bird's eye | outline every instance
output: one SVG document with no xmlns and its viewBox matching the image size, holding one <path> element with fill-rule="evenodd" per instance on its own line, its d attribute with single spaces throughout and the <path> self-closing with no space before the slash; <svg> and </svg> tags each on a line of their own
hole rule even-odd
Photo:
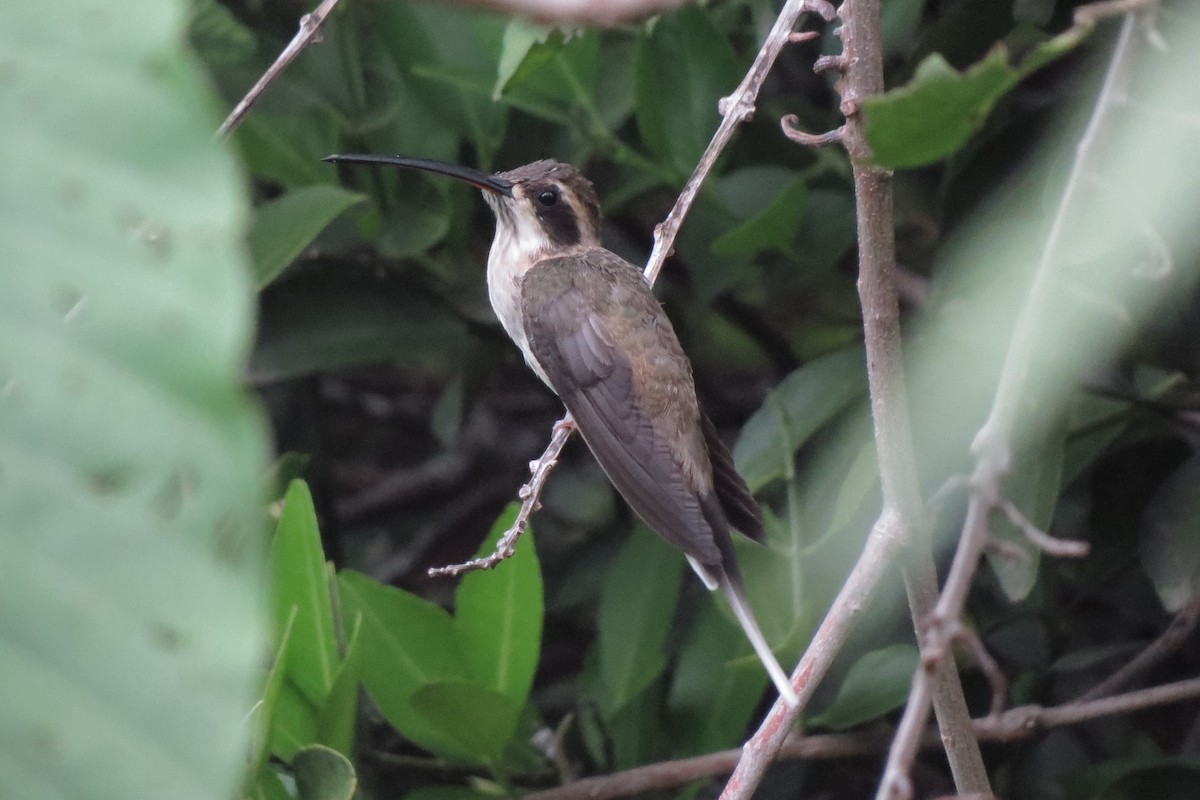
<svg viewBox="0 0 1200 800">
<path fill-rule="evenodd" d="M 557 189 L 547 189 L 540 192 L 537 196 L 537 201 L 544 207 L 550 207 L 555 205 L 558 201 L 560 196 Z"/>
</svg>

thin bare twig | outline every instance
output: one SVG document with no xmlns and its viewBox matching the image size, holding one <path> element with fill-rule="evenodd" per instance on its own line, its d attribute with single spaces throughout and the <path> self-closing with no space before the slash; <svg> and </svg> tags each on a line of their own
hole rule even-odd
<svg viewBox="0 0 1200 800">
<path fill-rule="evenodd" d="M 1050 555 L 1061 557 L 1083 558 L 1091 551 L 1087 542 L 1054 538 L 1043 531 L 1024 515 L 1015 504 L 1007 498 L 1000 498 L 999 507 L 1011 524 L 1019 530 L 1037 548 Z"/>
<path fill-rule="evenodd" d="M 1179 611 L 1165 631 L 1148 646 L 1121 668 L 1077 698 L 1076 702 L 1084 702 L 1109 695 L 1128 684 L 1139 676 L 1144 674 L 1175 652 L 1192 634 L 1200 621 L 1200 594 Z"/>
<path fill-rule="evenodd" d="M 272 64 L 251 88 L 222 123 L 218 130 L 218 135 L 226 139 L 240 123 L 248 111 L 266 89 L 309 43 L 320 42 L 321 29 L 327 18 L 337 5 L 339 0 L 323 0 L 313 12 L 302 16 L 297 33 Z"/>
<path fill-rule="evenodd" d="M 1024 706 L 972 721 L 972 728 L 978 740 L 988 742 L 1011 742 L 1026 739 L 1040 732 L 1109 716 L 1168 705 L 1200 697 L 1200 679 L 1191 679 L 1093 701 L 1073 701 L 1056 707 Z M 549 789 L 526 794 L 524 800 L 612 800 L 653 791 L 665 791 L 697 780 L 721 775 L 729 771 L 738 760 L 741 750 L 730 749 L 691 758 L 657 763 L 607 775 L 586 778 Z M 792 732 L 780 748 L 779 759 L 828 759 L 857 757 L 885 751 L 890 736 L 875 732 L 805 735 Z M 931 750 L 943 746 L 936 730 L 925 729 L 919 744 L 921 749 Z"/>
<path fill-rule="evenodd" d="M 540 508 L 539 497 L 547 477 L 556 465 L 558 456 L 576 427 L 569 413 L 554 425 L 551 440 L 542 456 L 530 463 L 531 479 L 517 492 L 522 502 L 514 523 L 500 538 L 494 551 L 489 555 L 457 564 L 429 568 L 428 573 L 431 577 L 454 576 L 481 569 L 491 569 L 514 554 L 517 541 L 527 528 L 530 516 Z"/>
<path fill-rule="evenodd" d="M 932 686 L 928 659 L 944 660 L 949 641 L 965 603 L 979 560 L 991 537 L 988 522 L 991 512 L 1003 507 L 1002 484 L 1011 463 L 1011 444 L 1017 413 L 1036 349 L 1036 318 L 1043 312 L 1069 210 L 1074 206 L 1089 168 L 1099 133 L 1123 85 L 1130 58 L 1134 19 L 1132 14 L 1125 19 L 1091 118 L 1077 147 L 1075 159 L 1043 250 L 1028 296 L 1012 338 L 989 416 L 971 444 L 977 463 L 970 482 L 972 490 L 959 543 L 940 598 L 921 639 L 922 667 L 915 673 L 909 699 L 894 738 L 876 800 L 901 799 L 911 797 L 911 782 L 908 776 L 927 722 Z"/>
</svg>

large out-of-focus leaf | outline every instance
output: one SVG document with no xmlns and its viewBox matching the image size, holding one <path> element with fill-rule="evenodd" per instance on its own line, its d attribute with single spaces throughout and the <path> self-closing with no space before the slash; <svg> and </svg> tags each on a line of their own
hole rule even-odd
<svg viewBox="0 0 1200 800">
<path fill-rule="evenodd" d="M 623 547 L 607 576 L 600 603 L 598 627 L 601 679 L 605 689 L 604 708 L 608 716 L 615 715 L 662 672 L 665 665 L 664 644 L 674 612 L 681 579 L 681 556 L 670 545 L 644 527 L 638 526 Z"/>
<path fill-rule="evenodd" d="M 1148 504 L 1143 516 L 1143 532 L 1140 541 L 1141 561 L 1167 611 L 1178 611 L 1200 591 L 1200 456 L 1192 455 L 1159 488 Z"/>
<path fill-rule="evenodd" d="M 363 195 L 352 193 L 331 185 L 316 185 L 295 190 L 257 208 L 249 239 L 255 275 L 260 286 L 268 284 L 303 251 L 330 222 L 349 207 L 366 199 Z"/>
<path fill-rule="evenodd" d="M 493 570 L 476 571 L 464 576 L 456 594 L 455 623 L 460 649 L 475 683 L 503 695 L 519 710 L 527 700 L 540 652 L 543 610 L 542 581 L 531 532 L 527 531 L 518 541 L 514 554 Z M 478 555 L 483 556 L 492 552 L 498 539 L 512 525 L 519 507 L 513 504 L 498 518 Z"/>
<path fill-rule="evenodd" d="M 905 702 L 911 687 L 912 677 L 918 662 L 918 649 L 910 644 L 899 644 L 867 653 L 851 667 L 829 706 L 808 720 L 809 725 L 843 730 L 856 726 L 902 706 Z"/>
<path fill-rule="evenodd" d="M 159 797 L 193 800 L 230 798 L 241 775 L 251 728 L 247 723 L 264 640 L 260 483 L 267 448 L 261 422 L 238 383 L 252 323 L 248 266 L 241 247 L 247 208 L 239 171 L 213 135 L 212 99 L 182 47 L 187 4 L 175 0 L 138 0 L 86 9 L 65 0 L 5 3 L 0 29 L 0 275 L 0 698 L 0 795 L 24 800 Z"/>
<path fill-rule="evenodd" d="M 737 226 L 721 235 L 712 245 L 713 251 L 719 255 L 754 253 L 777 250 L 789 255 L 794 254 L 797 226 L 804 213 L 807 200 L 807 187 L 803 180 L 792 178 L 777 193 L 772 195 L 760 185 L 754 191 L 763 194 L 768 202 L 764 207 L 749 215 Z"/>
<path fill-rule="evenodd" d="M 645 33 L 637 51 L 636 74 L 636 114 L 639 129 L 646 144 L 681 176 L 689 175 L 719 124 L 718 100 L 733 91 L 741 77 L 737 60 L 725 36 L 713 26 L 709 14 L 699 7 L 686 6 L 676 13 L 662 17 Z"/>
<path fill-rule="evenodd" d="M 836 414 L 865 389 L 866 380 L 862 349 L 851 348 L 822 357 L 796 370 L 769 393 L 764 403 L 747 422 L 734 449 L 735 464 L 753 492 L 770 482 L 787 474 L 796 451 L 812 433 Z"/>
</svg>

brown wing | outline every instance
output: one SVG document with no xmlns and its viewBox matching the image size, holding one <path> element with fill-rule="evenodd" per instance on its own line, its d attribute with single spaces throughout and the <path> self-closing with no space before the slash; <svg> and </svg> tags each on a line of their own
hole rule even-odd
<svg viewBox="0 0 1200 800">
<path fill-rule="evenodd" d="M 699 499 L 705 487 L 697 487 L 675 450 L 679 441 L 668 438 L 673 426 L 693 424 L 697 448 L 704 446 L 689 372 L 686 386 L 678 387 L 684 396 L 683 406 L 696 409 L 694 421 L 654 419 L 667 406 L 639 399 L 634 368 L 613 330 L 621 330 L 621 342 L 632 341 L 654 348 L 670 326 L 637 269 L 607 251 L 593 250 L 577 258 L 548 259 L 525 274 L 522 309 L 530 349 L 574 419 L 601 467 L 635 512 L 665 539 L 704 564 L 719 564 L 723 559 Z M 641 353 L 643 358 L 676 356 L 669 352 Z M 702 466 L 712 485 L 706 455 Z M 589 280 L 578 280 L 583 270 L 590 270 Z"/>
<path fill-rule="evenodd" d="M 744 480 L 736 470 L 731 453 L 720 437 L 715 427 L 707 415 L 702 413 L 702 426 L 714 475 L 714 490 L 729 524 L 750 539 L 760 542 L 765 542 L 765 532 L 761 509 L 754 500 Z"/>
</svg>

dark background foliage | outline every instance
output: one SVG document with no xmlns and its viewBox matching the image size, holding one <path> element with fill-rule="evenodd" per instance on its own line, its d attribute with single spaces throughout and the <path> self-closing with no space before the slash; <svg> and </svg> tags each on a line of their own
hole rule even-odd
<svg viewBox="0 0 1200 800">
<path fill-rule="evenodd" d="M 425 569 L 474 554 L 540 452 L 562 407 L 521 362 L 487 307 L 483 273 L 493 223 L 475 191 L 436 177 L 320 163 L 331 152 L 365 152 L 437 158 L 499 171 L 546 156 L 575 163 L 594 180 L 603 205 L 607 246 L 637 263 L 717 124 L 717 100 L 734 89 L 776 13 L 775 3 L 750 0 L 696 6 L 610 31 L 550 29 L 455 5 L 349 1 L 232 137 L 260 203 L 252 243 L 260 280 L 258 332 L 247 375 L 269 410 L 282 478 L 303 475 L 313 494 L 325 554 L 338 566 L 449 606 L 457 583 L 425 576 Z M 754 115 L 718 164 L 689 219 L 657 290 L 695 366 L 700 394 L 770 516 L 774 549 L 743 551 L 764 625 L 789 658 L 797 655 L 848 569 L 879 505 L 862 373 L 850 167 L 841 149 L 800 149 L 781 136 L 777 120 L 791 112 L 812 132 L 839 124 L 833 78 L 813 75 L 813 60 L 839 46 L 829 34 L 788 48 L 771 74 Z M 1193 595 L 1198 515 L 1196 293 L 1182 268 L 1167 302 L 1148 322 L 1130 325 L 1118 357 L 1089 371 L 1017 468 L 1013 499 L 1056 535 L 1088 540 L 1094 552 L 1082 562 L 1041 561 L 980 572 L 968 618 L 1011 681 L 1008 704 L 1067 702 L 1146 646 Z M 743 662 L 719 704 L 698 674 L 741 653 L 735 631 L 674 555 L 629 535 L 636 522 L 578 441 L 553 474 L 534 524 L 545 602 L 545 627 L 525 728 L 560 731 L 561 765 L 515 745 L 480 773 L 510 789 L 549 785 L 557 773 L 592 774 L 738 744 L 752 723 L 762 678 Z M 918 343 L 930 321 L 958 318 L 962 334 L 933 366 L 915 371 L 914 420 L 926 493 L 969 464 L 968 444 L 984 416 L 1024 284 L 996 279 L 1011 263 L 970 272 L 954 245 L 974 229 L 1044 231 L 1066 166 L 1029 173 L 1032 155 L 1048 141 L 1071 141 L 1097 87 L 1116 27 L 1106 25 L 1038 71 L 1008 70 L 987 103 L 977 98 L 970 138 L 897 173 L 896 220 L 906 328 Z M 1200 732 L 1194 703 L 1054 731 L 984 753 L 1003 796 L 1028 798 L 1147 796 L 1184 797 L 1195 781 Z M 1071 22 L 1072 3 L 1049 0 L 895 0 L 883 3 L 888 86 L 908 85 L 931 53 L 962 71 L 988 60 L 1003 42 L 1014 65 Z M 899 601 L 879 603 L 814 702 L 809 718 L 818 729 L 879 725 L 903 702 L 913 662 L 911 627 Z M 290 38 L 305 7 L 293 2 L 197 0 L 189 37 L 230 105 Z M 366 795 L 381 798 L 465 783 L 369 711 L 359 719 L 355 761 Z M 781 764 L 761 791 L 763 797 L 867 797 L 874 791 L 880 759 Z M 611 640 L 645 622 L 650 656 L 614 701 Z M 1142 681 L 1151 684 L 1196 674 L 1200 656 L 1193 638 Z M 916 773 L 920 796 L 952 791 L 941 758 L 931 754 Z M 987 687 L 976 668 L 962 664 L 974 713 L 987 709 Z M 947 538 L 960 526 L 961 504 L 952 498 L 938 524 Z M 869 654 L 870 679 L 855 684 L 853 666 Z M 898 164 L 919 148 L 901 139 Z"/>
</svg>

